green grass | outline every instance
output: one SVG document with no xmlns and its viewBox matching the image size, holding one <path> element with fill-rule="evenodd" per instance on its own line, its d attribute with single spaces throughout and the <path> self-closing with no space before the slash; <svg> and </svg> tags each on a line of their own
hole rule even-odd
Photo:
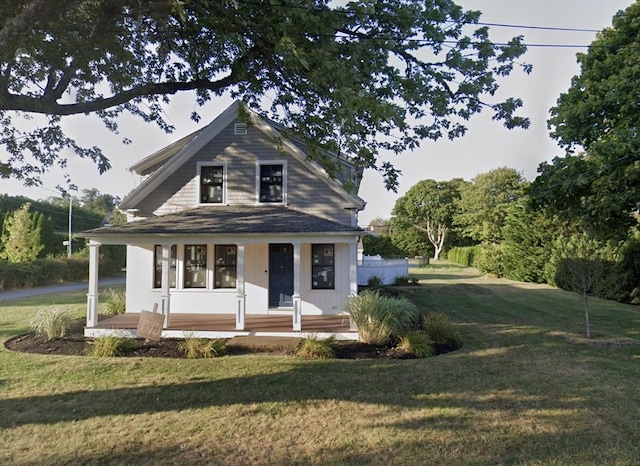
<svg viewBox="0 0 640 466">
<path fill-rule="evenodd" d="M 483 465 L 488 464 L 542 465 L 635 465 L 640 455 L 640 308 L 594 299 L 592 303 L 592 339 L 585 338 L 579 297 L 549 287 L 481 277 L 472 269 L 439 263 L 411 272 L 420 277 L 420 286 L 407 288 L 406 293 L 422 312 L 443 312 L 459 325 L 464 346 L 459 351 L 433 358 L 404 360 L 310 360 L 290 357 L 234 356 L 220 359 L 100 358 L 21 354 L 0 349 L 0 464 L 337 464 L 370 465 L 411 464 Z M 61 304 L 78 315 L 84 315 L 84 292 L 6 303 L 0 309 L 0 341 L 29 331 L 29 321 L 42 305 Z"/>
</svg>

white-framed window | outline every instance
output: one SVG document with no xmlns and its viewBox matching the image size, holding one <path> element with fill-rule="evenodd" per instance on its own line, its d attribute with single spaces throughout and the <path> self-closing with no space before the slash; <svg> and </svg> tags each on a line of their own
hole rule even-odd
<svg viewBox="0 0 640 466">
<path fill-rule="evenodd" d="M 257 167 L 256 184 L 258 203 L 286 203 L 287 179 L 287 166 L 286 161 L 280 160 L 275 161 L 261 161 Z"/>
<path fill-rule="evenodd" d="M 335 244 L 312 244 L 312 289 L 335 289 Z"/>
<path fill-rule="evenodd" d="M 183 264 L 184 268 L 183 279 L 183 288 L 207 288 L 207 244 L 201 244 L 199 245 L 184 245 L 184 257 Z"/>
<path fill-rule="evenodd" d="M 197 166 L 198 172 L 198 204 L 224 204 L 226 200 L 226 177 L 227 171 L 225 163 L 202 162 L 198 162 Z"/>
<path fill-rule="evenodd" d="M 215 248 L 214 275 L 214 288 L 236 288 L 237 277 L 236 273 L 237 267 L 237 245 L 216 245 Z"/>
<path fill-rule="evenodd" d="M 161 288 L 162 284 L 162 245 L 155 245 L 154 250 L 154 288 Z M 169 274 L 169 288 L 176 288 L 176 275 L 177 249 L 177 245 L 172 245 L 170 249 Z"/>
</svg>

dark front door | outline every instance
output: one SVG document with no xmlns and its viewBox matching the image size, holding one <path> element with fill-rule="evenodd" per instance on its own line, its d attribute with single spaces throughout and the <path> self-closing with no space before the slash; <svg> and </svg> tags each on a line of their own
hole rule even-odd
<svg viewBox="0 0 640 466">
<path fill-rule="evenodd" d="M 269 261 L 269 307 L 293 307 L 292 297 L 293 293 L 293 246 L 290 244 L 270 244 Z"/>
</svg>

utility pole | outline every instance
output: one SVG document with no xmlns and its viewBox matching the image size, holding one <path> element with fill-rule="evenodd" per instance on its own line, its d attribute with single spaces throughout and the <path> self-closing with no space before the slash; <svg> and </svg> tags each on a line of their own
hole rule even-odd
<svg viewBox="0 0 640 466">
<path fill-rule="evenodd" d="M 72 204 L 73 200 L 71 195 L 69 195 L 69 206 L 68 231 L 67 254 L 68 258 L 71 258 L 72 254 Z"/>
</svg>

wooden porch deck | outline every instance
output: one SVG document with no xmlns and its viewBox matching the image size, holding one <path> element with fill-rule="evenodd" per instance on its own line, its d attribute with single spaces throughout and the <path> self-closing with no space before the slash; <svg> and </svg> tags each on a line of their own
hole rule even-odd
<svg viewBox="0 0 640 466">
<path fill-rule="evenodd" d="M 265 336 L 302 337 L 312 334 L 325 338 L 332 335 L 341 340 L 354 340 L 358 338 L 357 331 L 350 330 L 349 315 L 302 315 L 301 331 L 293 331 L 292 315 L 245 315 L 245 330 L 235 330 L 235 315 L 228 314 L 174 313 L 170 317 L 170 324 L 162 333 L 162 338 L 182 338 L 189 336 L 208 338 L 230 338 L 236 336 Z M 85 336 L 97 337 L 115 334 L 134 337 L 141 313 L 128 313 L 108 318 L 99 321 L 97 327 L 85 328 Z"/>
</svg>

